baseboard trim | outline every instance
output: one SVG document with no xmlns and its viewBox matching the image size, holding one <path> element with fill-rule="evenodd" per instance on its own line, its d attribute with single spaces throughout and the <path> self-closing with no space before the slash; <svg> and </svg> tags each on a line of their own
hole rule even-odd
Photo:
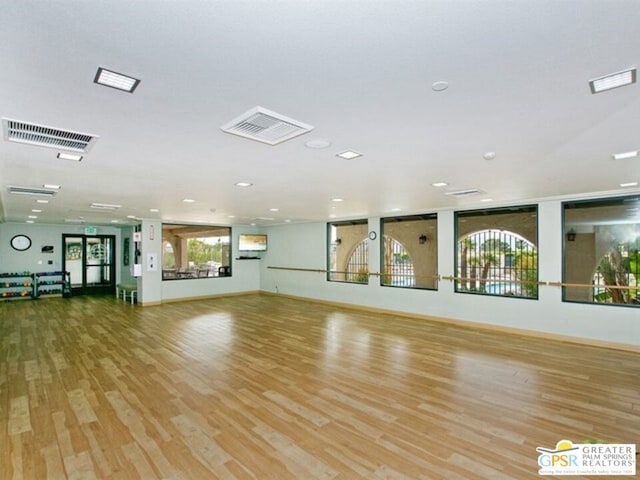
<svg viewBox="0 0 640 480">
<path fill-rule="evenodd" d="M 262 293 L 258 290 L 251 291 L 233 292 L 216 294 L 199 296 L 185 297 L 174 298 L 168 299 L 164 299 L 160 302 L 158 302 L 162 304 L 167 303 L 176 303 L 181 302 L 214 299 L 239 296 L 253 295 Z M 155 304 L 157 302 L 152 302 Z"/>
<path fill-rule="evenodd" d="M 629 344 L 577 337 L 506 326 L 493 325 L 465 320 L 433 316 L 367 306 L 355 304 L 331 301 L 307 297 L 271 292 L 262 290 L 258 293 L 265 295 L 281 297 L 360 311 L 392 315 L 425 321 L 437 322 L 469 329 L 488 331 L 513 335 L 523 336 L 560 342 L 576 344 L 586 346 L 640 353 L 640 346 Z"/>
</svg>

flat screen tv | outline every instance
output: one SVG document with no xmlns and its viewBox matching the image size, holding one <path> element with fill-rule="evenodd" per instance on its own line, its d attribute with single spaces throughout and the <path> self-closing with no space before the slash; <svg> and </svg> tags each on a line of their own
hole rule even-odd
<svg viewBox="0 0 640 480">
<path fill-rule="evenodd" d="M 240 234 L 238 238 L 238 250 L 241 252 L 262 252 L 267 251 L 267 234 Z"/>
</svg>

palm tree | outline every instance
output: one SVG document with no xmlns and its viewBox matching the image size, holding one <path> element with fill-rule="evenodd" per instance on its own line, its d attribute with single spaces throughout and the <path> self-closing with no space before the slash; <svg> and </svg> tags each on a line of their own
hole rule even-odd
<svg viewBox="0 0 640 480">
<path fill-rule="evenodd" d="M 538 256 L 535 248 L 523 240 L 518 240 L 515 245 L 516 247 L 516 252 L 514 260 L 515 271 L 515 275 L 518 280 L 527 283 L 522 283 L 521 289 L 528 297 L 536 297 L 538 292 L 538 286 L 536 282 L 538 281 Z"/>
<path fill-rule="evenodd" d="M 475 250 L 476 244 L 474 240 L 469 236 L 468 236 L 459 242 L 459 249 L 461 250 L 460 259 L 460 269 L 459 276 L 464 279 L 468 278 L 469 252 Z M 469 285 L 467 280 L 460 280 L 460 288 L 464 290 L 468 289 Z"/>
<path fill-rule="evenodd" d="M 507 253 L 511 252 L 511 248 L 509 244 L 503 241 L 498 237 L 490 237 L 482 243 L 480 248 L 481 252 L 480 256 L 483 267 L 482 267 L 480 283 L 480 291 L 484 292 L 491 267 L 500 264 L 500 259 Z"/>
<path fill-rule="evenodd" d="M 538 281 L 538 272 L 537 268 L 538 264 L 538 260 L 537 251 L 533 249 L 518 251 L 515 258 L 515 273 L 518 280 L 526 283 L 522 283 L 521 288 L 528 297 L 536 297 L 538 292 L 538 286 L 536 282 Z"/>
<path fill-rule="evenodd" d="M 486 285 L 488 278 L 490 268 L 494 265 L 498 264 L 499 260 L 497 256 L 492 252 L 483 252 L 480 257 L 482 264 L 482 268 L 480 280 L 480 286 L 479 290 L 482 292 L 485 292 Z"/>
</svg>

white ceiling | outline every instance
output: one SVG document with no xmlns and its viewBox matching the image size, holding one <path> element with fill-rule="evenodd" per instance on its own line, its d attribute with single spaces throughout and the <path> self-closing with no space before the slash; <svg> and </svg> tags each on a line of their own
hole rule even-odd
<svg viewBox="0 0 640 480">
<path fill-rule="evenodd" d="M 640 148 L 640 84 L 592 95 L 587 81 L 640 63 L 640 7 L 637 0 L 403 1 L 203 1 L 0 0 L 0 116 L 95 135 L 100 138 L 81 163 L 56 159 L 57 150 L 0 141 L 0 221 L 23 223 L 36 207 L 34 198 L 8 194 L 7 186 L 42 187 L 43 183 L 61 184 L 61 190 L 38 214 L 37 224 L 83 220 L 88 223 L 135 222 L 126 216 L 219 224 L 268 224 L 434 211 L 438 209 L 484 207 L 552 197 L 640 191 L 618 185 L 640 180 L 640 159 L 613 161 L 611 154 Z M 315 126 L 313 131 L 273 147 L 222 132 L 220 126 L 258 105 Z M 98 85 L 92 81 L 100 65 L 142 80 L 133 95 Z M 444 195 L 444 191 L 473 187 L 487 193 L 461 199 Z M 91 202 L 123 205 L 117 212 L 91 211 Z M 349 148 L 365 154 L 350 162 L 334 156 Z M 329 139 L 330 148 L 307 149 L 306 140 Z M 448 81 L 449 89 L 437 93 L 430 88 L 435 81 Z M 254 183 L 249 189 L 233 186 L 240 180 Z M 483 160 L 486 151 L 495 151 L 495 160 Z M 441 180 L 450 186 L 438 189 L 430 185 Z"/>
</svg>

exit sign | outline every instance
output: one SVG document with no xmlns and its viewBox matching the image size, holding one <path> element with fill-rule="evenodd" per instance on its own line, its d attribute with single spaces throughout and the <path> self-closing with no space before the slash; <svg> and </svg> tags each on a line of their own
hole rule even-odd
<svg viewBox="0 0 640 480">
<path fill-rule="evenodd" d="M 97 233 L 97 228 L 95 227 L 85 227 L 84 231 L 85 233 L 85 235 L 96 235 Z"/>
</svg>

